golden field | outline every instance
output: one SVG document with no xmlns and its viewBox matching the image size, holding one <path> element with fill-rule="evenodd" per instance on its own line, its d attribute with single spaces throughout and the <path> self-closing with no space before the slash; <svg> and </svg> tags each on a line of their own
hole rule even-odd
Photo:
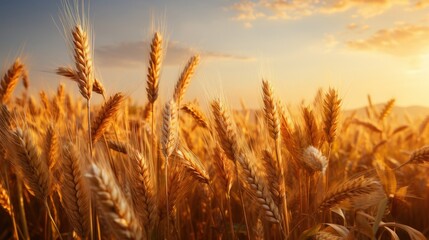
<svg viewBox="0 0 429 240">
<path fill-rule="evenodd" d="M 8 67 L 1 80 L 0 145 L 1 180 L 0 191 L 0 219 L 1 239 L 281 239 L 425 239 L 429 234 L 429 189 L 428 166 L 429 156 L 428 117 L 423 119 L 412 116 L 404 124 L 391 112 L 396 101 L 390 100 L 380 108 L 373 105 L 370 97 L 364 115 L 343 111 L 341 98 L 335 89 L 320 90 L 311 104 L 290 108 L 275 95 L 276 89 L 267 79 L 261 82 L 263 109 L 248 109 L 244 102 L 241 109 L 231 109 L 224 98 L 213 99 L 205 112 L 197 101 L 185 102 L 185 92 L 200 61 L 199 55 L 191 56 L 177 82 L 170 100 L 162 103 L 158 97 L 159 76 L 162 67 L 163 39 L 160 33 L 155 33 L 151 42 L 146 85 L 146 104 L 141 106 L 121 92 L 106 97 L 105 86 L 95 77 L 88 31 L 85 26 L 77 24 L 71 28 L 69 37 L 73 58 L 72 67 L 57 66 L 57 74 L 76 83 L 81 96 L 73 96 L 60 84 L 56 93 L 40 92 L 39 96 L 31 96 L 28 92 L 31 82 L 25 65 L 18 59 Z M 90 104 L 94 94 L 104 95 L 103 104 Z M 22 79 L 23 93 L 13 92 Z"/>
</svg>

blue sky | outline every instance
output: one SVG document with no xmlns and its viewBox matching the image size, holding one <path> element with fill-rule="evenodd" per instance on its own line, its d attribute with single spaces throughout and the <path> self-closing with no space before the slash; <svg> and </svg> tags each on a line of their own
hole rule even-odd
<svg viewBox="0 0 429 240">
<path fill-rule="evenodd" d="M 242 97 L 250 106 L 261 106 L 261 78 L 265 77 L 271 81 L 277 94 L 286 103 L 299 103 L 303 98 L 309 103 L 319 87 L 336 87 L 344 99 L 344 105 L 348 108 L 365 105 L 367 94 L 371 94 L 375 102 L 383 102 L 395 96 L 399 105 L 429 105 L 429 96 L 426 92 L 429 87 L 429 0 L 307 0 L 243 0 L 183 1 L 91 0 L 90 4 L 90 20 L 94 35 L 94 56 L 97 73 L 110 94 L 120 90 L 131 95 L 140 102 L 145 102 L 145 80 L 148 42 L 154 29 L 161 29 L 169 44 L 160 84 L 161 97 L 164 101 L 169 98 L 181 69 L 192 54 L 200 53 L 202 60 L 187 95 L 187 99 L 199 98 L 202 102 L 222 94 L 236 107 Z M 2 33 L 0 44 L 0 55 L 4 70 L 16 56 L 22 56 L 30 69 L 32 91 L 36 93 L 42 89 L 50 88 L 53 92 L 58 82 L 68 82 L 52 74 L 55 68 L 73 63 L 62 32 L 58 27 L 62 6 L 61 1 L 48 0 L 32 1 L 0 1 L 0 29 Z M 77 93 L 76 86 L 68 84 L 68 88 Z"/>
</svg>

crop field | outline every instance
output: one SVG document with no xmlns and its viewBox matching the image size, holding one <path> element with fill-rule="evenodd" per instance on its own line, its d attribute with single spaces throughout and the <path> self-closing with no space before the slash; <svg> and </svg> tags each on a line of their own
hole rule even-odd
<svg viewBox="0 0 429 240">
<path fill-rule="evenodd" d="M 0 239 L 258 239 L 426 239 L 429 235 L 429 115 L 407 115 L 405 120 L 394 111 L 395 99 L 387 100 L 384 104 L 374 105 L 369 94 L 367 104 L 361 111 L 344 110 L 341 94 L 336 88 L 320 88 L 311 102 L 292 106 L 276 95 L 279 88 L 265 78 L 261 79 L 258 98 L 262 109 L 252 108 L 243 100 L 241 108 L 233 107 L 224 96 L 210 99 L 207 106 L 200 104 L 198 99 L 187 101 L 185 95 L 204 56 L 199 54 L 189 56 L 169 98 L 162 102 L 159 96 L 160 73 L 163 68 L 166 40 L 161 32 L 154 32 L 148 47 L 144 98 L 137 101 L 126 93 L 117 92 L 99 79 L 93 63 L 94 56 L 89 25 L 84 21 L 76 20 L 64 25 L 71 58 L 68 66 L 56 66 L 57 82 L 50 82 L 58 91 L 42 91 L 38 94 L 31 94 L 31 70 L 25 61 L 19 58 L 7 63 L 0 78 Z M 73 94 L 60 81 L 67 81 L 79 90 L 79 95 Z M 94 95 L 101 95 L 102 103 L 93 102 Z"/>
</svg>

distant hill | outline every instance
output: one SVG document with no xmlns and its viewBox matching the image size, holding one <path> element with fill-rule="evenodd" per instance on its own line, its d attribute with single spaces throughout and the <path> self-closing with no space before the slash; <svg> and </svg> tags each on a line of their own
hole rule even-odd
<svg viewBox="0 0 429 240">
<path fill-rule="evenodd" d="M 429 107 L 419 106 L 409 106 L 405 107 L 399 106 L 394 106 L 392 110 L 391 115 L 400 121 L 404 120 L 408 117 L 412 119 L 421 119 L 429 115 Z M 344 116 L 348 116 L 354 112 L 356 112 L 356 117 L 359 118 L 366 118 L 367 116 L 366 111 L 366 107 L 360 107 L 362 108 L 358 108 L 344 111 Z M 380 112 L 383 108 L 385 104 L 378 104 L 373 107 L 375 108 L 377 112 Z"/>
</svg>

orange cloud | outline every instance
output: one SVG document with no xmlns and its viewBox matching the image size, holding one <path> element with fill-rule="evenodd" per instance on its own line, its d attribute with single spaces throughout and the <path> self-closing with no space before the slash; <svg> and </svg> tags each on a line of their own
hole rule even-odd
<svg viewBox="0 0 429 240">
<path fill-rule="evenodd" d="M 416 8 L 419 9 L 425 8 L 429 6 L 429 0 L 422 0 L 418 1 L 415 5 Z"/>
<path fill-rule="evenodd" d="M 365 39 L 356 40 L 347 42 L 347 46 L 351 49 L 361 51 L 372 51 L 384 53 L 399 57 L 416 58 L 423 55 L 429 51 L 429 26 L 405 24 L 403 25 L 399 25 L 389 29 L 381 29 L 371 36 Z"/>
<path fill-rule="evenodd" d="M 261 19 L 297 19 L 316 14 L 333 14 L 348 11 L 352 11 L 359 16 L 366 18 L 375 16 L 383 13 L 395 6 L 402 5 L 412 6 L 413 5 L 421 7 L 429 5 L 429 0 L 421 0 L 417 3 L 413 0 L 258 0 L 254 1 L 250 0 L 240 0 L 239 2 L 232 5 L 229 9 L 235 12 L 236 16 L 232 18 L 246 23 L 247 27 L 251 26 L 251 22 Z"/>
<path fill-rule="evenodd" d="M 330 13 L 343 12 L 351 9 L 355 9 L 357 14 L 363 17 L 370 17 L 384 13 L 386 11 L 395 5 L 406 4 L 409 2 L 406 0 L 336 0 L 329 4 L 327 4 L 321 8 L 321 13 Z"/>
<path fill-rule="evenodd" d="M 95 50 L 96 52 L 97 61 L 102 65 L 110 67 L 129 68 L 137 67 L 144 64 L 149 53 L 148 51 L 149 41 L 135 41 L 133 42 L 125 42 L 118 44 L 108 45 L 100 47 Z M 256 60 L 251 57 L 211 51 L 198 51 L 195 49 L 188 47 L 176 42 L 169 42 L 167 48 L 164 64 L 167 65 L 182 65 L 191 56 L 198 53 L 206 60 L 224 60 L 247 61 L 251 61 Z"/>
</svg>

